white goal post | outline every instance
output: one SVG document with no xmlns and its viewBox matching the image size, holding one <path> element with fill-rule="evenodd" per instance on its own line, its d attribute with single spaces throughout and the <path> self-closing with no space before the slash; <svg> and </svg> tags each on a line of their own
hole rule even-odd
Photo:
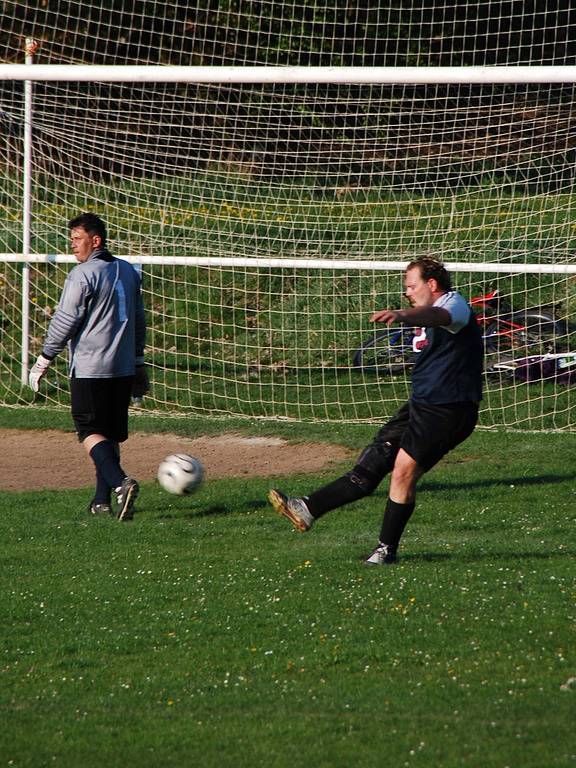
<svg viewBox="0 0 576 768">
<path fill-rule="evenodd" d="M 415 256 L 432 252 L 446 261 L 460 290 L 469 298 L 494 293 L 499 297 L 478 314 L 486 329 L 501 335 L 491 353 L 482 418 L 485 426 L 575 430 L 569 383 L 575 345 L 570 323 L 574 304 L 576 201 L 573 194 L 574 134 L 571 117 L 576 66 L 361 67 L 155 66 L 28 64 L 0 64 L 0 83 L 6 84 L 0 114 L 6 128 L 7 148 L 2 180 L 6 198 L 21 204 L 22 215 L 9 221 L 0 258 L 0 317 L 4 330 L 1 403 L 16 404 L 25 400 L 25 370 L 38 348 L 72 257 L 63 251 L 66 221 L 80 209 L 98 210 L 109 223 L 114 253 L 142 267 L 151 331 L 148 353 L 154 387 L 145 407 L 166 413 L 348 421 L 380 421 L 405 396 L 411 360 L 388 366 L 390 339 L 375 341 L 366 319 L 374 306 L 401 304 L 403 267 Z M 46 401 L 57 406 L 67 401 L 63 360 L 47 384 Z M 558 359 L 565 368 L 540 376 L 526 372 L 531 364 Z M 554 317 L 554 326 L 531 324 L 521 318 Z M 357 354 L 376 349 L 382 363 Z"/>
</svg>

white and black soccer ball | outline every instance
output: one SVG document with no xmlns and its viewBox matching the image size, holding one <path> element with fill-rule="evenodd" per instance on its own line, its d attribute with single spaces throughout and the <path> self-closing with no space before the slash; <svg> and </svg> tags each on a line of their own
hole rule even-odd
<svg viewBox="0 0 576 768">
<path fill-rule="evenodd" d="M 202 463 L 196 458 L 186 454 L 180 453 L 170 455 L 163 460 L 159 466 L 157 474 L 157 478 L 163 489 L 170 493 L 177 495 L 188 495 L 194 493 L 201 485 L 204 479 L 204 469 Z"/>
</svg>

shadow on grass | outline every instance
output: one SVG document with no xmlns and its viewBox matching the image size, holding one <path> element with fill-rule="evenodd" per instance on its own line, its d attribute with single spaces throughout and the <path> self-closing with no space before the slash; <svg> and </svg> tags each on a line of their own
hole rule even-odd
<svg viewBox="0 0 576 768">
<path fill-rule="evenodd" d="M 238 510 L 227 507 L 223 505 L 213 505 L 208 508 L 204 508 L 196 510 L 188 510 L 185 512 L 179 510 L 172 513 L 165 513 L 157 515 L 157 518 L 163 520 L 196 520 L 208 517 L 218 517 L 231 516 L 237 514 Z"/>
<path fill-rule="evenodd" d="M 178 519 L 196 519 L 215 517 L 236 516 L 252 512 L 263 509 L 268 509 L 274 514 L 270 506 L 266 500 L 259 499 L 254 501 L 247 501 L 241 504 L 230 507 L 223 504 L 215 504 L 196 510 L 188 510 L 184 512 L 177 511 L 173 513 L 166 513 L 160 514 L 156 517 L 163 520 Z"/>
<path fill-rule="evenodd" d="M 425 480 L 420 483 L 418 487 L 418 491 L 431 490 L 439 491 L 444 490 L 482 488 L 489 488 L 502 485 L 507 486 L 513 485 L 518 487 L 558 483 L 566 482 L 573 479 L 573 474 L 567 472 L 563 474 L 554 473 L 556 474 L 541 475 L 530 477 L 504 477 L 465 482 L 449 482 L 443 481 Z"/>
<path fill-rule="evenodd" d="M 552 558 L 560 557 L 564 558 L 568 557 L 573 558 L 575 553 L 567 550 L 560 552 L 556 550 L 543 550 L 538 551 L 516 551 L 476 553 L 472 554 L 463 552 L 445 553 L 408 553 L 399 555 L 398 565 L 404 562 L 421 563 L 449 561 L 463 563 L 476 563 L 484 561 L 517 560 L 544 560 Z"/>
</svg>

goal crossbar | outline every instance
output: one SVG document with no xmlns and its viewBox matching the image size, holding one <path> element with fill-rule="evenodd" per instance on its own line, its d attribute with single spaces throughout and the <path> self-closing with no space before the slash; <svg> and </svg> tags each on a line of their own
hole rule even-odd
<svg viewBox="0 0 576 768">
<path fill-rule="evenodd" d="M 311 270 L 400 271 L 405 269 L 409 261 L 381 261 L 329 259 L 234 257 L 208 257 L 190 256 L 170 257 L 139 255 L 118 255 L 130 263 L 142 265 L 203 267 L 211 268 L 228 267 L 245 267 L 257 269 L 278 268 Z M 452 262 L 445 262 L 447 267 L 453 272 L 473 273 L 480 271 L 489 273 L 510 274 L 536 273 L 541 274 L 576 274 L 576 264 L 528 264 Z M 0 262 L 63 264 L 76 263 L 74 255 L 45 253 L 24 255 L 16 253 L 0 253 Z"/>
<path fill-rule="evenodd" d="M 510 84 L 537 83 L 576 83 L 576 65 L 542 66 L 479 66 L 457 67 L 364 67 L 246 66 L 167 66 L 0 64 L 0 80 L 160 83 L 250 83 L 407 84 Z"/>
</svg>

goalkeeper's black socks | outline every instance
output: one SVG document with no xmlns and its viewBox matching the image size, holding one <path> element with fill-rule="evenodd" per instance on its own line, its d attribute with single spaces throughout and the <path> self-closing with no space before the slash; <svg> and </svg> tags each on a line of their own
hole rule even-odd
<svg viewBox="0 0 576 768">
<path fill-rule="evenodd" d="M 96 465 L 96 488 L 93 502 L 96 504 L 109 504 L 111 496 L 111 489 L 108 483 Z"/>
<path fill-rule="evenodd" d="M 396 549 L 398 545 L 405 528 L 415 508 L 415 502 L 405 503 L 404 504 L 395 502 L 392 499 L 388 498 L 380 535 L 380 542 Z"/>
<path fill-rule="evenodd" d="M 123 481 L 126 476 L 120 465 L 116 444 L 109 440 L 105 440 L 96 444 L 90 451 L 90 456 L 94 463 L 96 468 L 97 476 L 102 478 L 109 488 L 117 488 L 121 486 Z"/>
</svg>

